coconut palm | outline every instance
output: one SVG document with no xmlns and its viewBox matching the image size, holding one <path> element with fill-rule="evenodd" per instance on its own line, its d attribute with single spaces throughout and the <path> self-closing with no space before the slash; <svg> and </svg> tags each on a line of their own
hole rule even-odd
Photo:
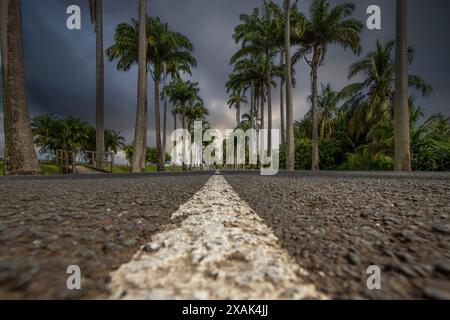
<svg viewBox="0 0 450 320">
<path fill-rule="evenodd" d="M 330 84 L 325 85 L 323 83 L 321 86 L 321 91 L 318 97 L 318 120 L 319 136 L 321 139 L 333 137 L 336 131 L 336 127 L 337 125 L 336 121 L 338 116 L 339 110 L 339 104 L 342 99 L 342 97 L 339 92 L 333 90 Z M 310 110 L 305 116 L 303 122 L 307 132 L 309 136 L 311 136 L 312 130 L 312 111 Z M 312 102 L 312 95 L 307 99 Z"/>
<path fill-rule="evenodd" d="M 102 0 L 89 0 L 89 4 L 91 21 L 94 25 L 96 36 L 96 153 L 98 164 L 100 164 L 105 152 L 104 145 L 105 138 L 104 131 L 104 68 L 103 35 L 103 13 L 102 15 L 103 7 Z"/>
<path fill-rule="evenodd" d="M 342 46 L 344 49 L 349 48 L 355 53 L 359 53 L 361 49 L 360 42 L 360 36 L 363 26 L 361 22 L 355 19 L 351 18 L 355 8 L 354 3 L 344 3 L 331 8 L 328 0 L 313 0 L 310 9 L 310 14 L 305 33 L 300 43 L 301 47 L 293 56 L 294 64 L 304 58 L 307 62 L 311 69 L 312 111 L 313 126 L 312 131 L 312 170 L 319 170 L 318 131 L 318 92 L 317 87 L 318 69 L 324 60 L 329 44 L 336 44 Z"/>
<path fill-rule="evenodd" d="M 39 166 L 35 150 L 32 143 L 32 137 L 26 90 L 24 56 L 22 39 L 21 0 L 0 0 L 0 29 L 2 68 L 3 90 L 3 110 L 5 142 L 5 174 L 9 175 L 28 174 L 37 174 L 39 171 Z"/>
<path fill-rule="evenodd" d="M 407 0 L 396 0 L 396 37 L 395 46 L 396 50 L 395 57 L 395 85 L 394 134 L 395 156 L 394 169 L 398 171 L 411 171 L 410 135 L 410 127 L 408 101 L 408 49 L 407 26 Z"/>
<path fill-rule="evenodd" d="M 108 154 L 112 153 L 117 154 L 118 151 L 123 149 L 125 146 L 125 139 L 121 134 L 120 132 L 113 130 L 106 129 L 105 132 L 105 148 Z"/>
<path fill-rule="evenodd" d="M 367 136 L 371 128 L 383 121 L 390 120 L 394 114 L 395 82 L 395 62 L 394 49 L 395 43 L 392 41 L 387 43 L 383 46 L 378 40 L 374 52 L 370 52 L 366 57 L 350 66 L 349 78 L 360 77 L 364 77 L 361 82 L 354 83 L 349 85 L 342 90 L 340 96 L 347 99 L 343 107 L 345 110 L 348 126 L 348 132 L 356 146 L 366 142 Z M 431 87 L 418 75 L 408 75 L 409 88 L 410 87 L 418 91 L 424 96 L 428 95 L 431 91 Z M 414 55 L 414 51 L 410 48 L 408 50 L 408 62 L 412 63 Z M 413 103 L 409 103 L 411 110 L 414 110 Z"/>
</svg>

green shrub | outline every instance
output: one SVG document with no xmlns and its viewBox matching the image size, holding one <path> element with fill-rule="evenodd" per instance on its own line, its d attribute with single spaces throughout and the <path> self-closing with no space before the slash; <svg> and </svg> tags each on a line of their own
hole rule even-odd
<svg viewBox="0 0 450 320">
<path fill-rule="evenodd" d="M 345 146 L 342 145 L 341 141 L 334 139 L 321 139 L 319 142 L 319 150 L 320 168 L 323 170 L 337 170 L 344 161 L 346 156 L 345 151 Z M 312 144 L 311 139 L 305 139 L 301 138 L 295 140 L 295 170 L 311 170 Z M 280 168 L 285 168 L 286 161 L 285 152 L 285 147 L 284 145 L 280 147 Z"/>
<path fill-rule="evenodd" d="M 414 141 L 412 145 L 412 164 L 413 170 L 418 171 L 450 171 L 450 143 L 446 142 L 437 141 L 428 136 L 423 138 L 419 138 Z"/>
<path fill-rule="evenodd" d="M 347 158 L 344 164 L 339 168 L 343 170 L 362 171 L 388 171 L 393 170 L 394 161 L 391 157 L 381 154 L 375 154 L 368 149 L 367 147 L 362 150 L 354 153 L 347 154 Z"/>
</svg>

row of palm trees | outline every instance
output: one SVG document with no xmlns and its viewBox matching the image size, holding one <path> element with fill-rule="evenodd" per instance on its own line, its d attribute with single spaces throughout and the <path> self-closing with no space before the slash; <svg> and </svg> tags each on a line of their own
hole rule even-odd
<svg viewBox="0 0 450 320">
<path fill-rule="evenodd" d="M 147 88 L 148 74 L 150 74 L 154 84 L 155 137 L 159 160 L 157 165 L 158 171 L 164 171 L 167 135 L 168 109 L 169 100 L 172 103 L 176 126 L 176 116 L 181 115 L 182 128 L 189 128 L 190 123 L 197 119 L 202 119 L 208 113 L 199 94 L 198 83 L 193 83 L 181 79 L 182 74 L 191 74 L 192 68 L 198 64 L 192 54 L 193 45 L 186 36 L 170 29 L 168 24 L 163 22 L 157 17 L 147 16 L 147 1 L 139 0 L 139 20 L 132 19 L 131 23 L 122 23 L 118 25 L 114 38 L 114 44 L 105 51 L 109 61 L 117 60 L 117 70 L 128 71 L 134 64 L 138 64 L 138 105 L 137 109 L 132 167 L 132 172 L 139 172 L 145 167 L 145 159 L 147 123 Z M 163 123 L 161 129 L 161 112 L 160 103 L 163 99 Z M 167 77 L 171 77 L 171 82 L 167 84 Z M 161 81 L 163 86 L 161 91 Z"/>
<path fill-rule="evenodd" d="M 350 66 L 349 73 L 349 80 L 357 77 L 363 80 L 351 84 L 345 87 L 340 91 L 335 91 L 330 84 L 322 84 L 317 100 L 318 106 L 318 138 L 322 141 L 333 140 L 344 145 L 344 149 L 351 153 L 366 150 L 376 157 L 381 156 L 387 157 L 393 154 L 394 141 L 393 137 L 394 127 L 393 123 L 395 95 L 395 65 L 394 42 L 383 44 L 377 42 L 375 50 L 367 54 L 364 58 Z M 313 126 L 312 111 L 308 111 L 302 120 L 294 124 L 297 139 L 304 139 L 312 135 Z M 409 88 L 417 91 L 423 96 L 427 96 L 431 92 L 431 88 L 419 75 L 408 75 Z M 411 95 L 408 104 L 409 108 L 410 128 L 414 130 L 415 126 L 422 114 L 420 108 L 415 102 L 415 97 Z M 408 52 L 409 62 L 412 63 L 414 51 L 410 48 Z"/>
<path fill-rule="evenodd" d="M 230 101 L 238 110 L 247 101 L 241 96 L 250 90 L 250 114 L 252 127 L 264 128 L 264 109 L 267 102 L 269 130 L 272 125 L 271 91 L 276 77 L 280 77 L 281 89 L 285 84 L 286 106 L 281 106 L 281 112 L 286 115 L 286 122 L 282 121 L 282 137 L 286 144 L 286 168 L 294 171 L 293 88 L 294 83 L 292 64 L 304 59 L 311 68 L 312 110 L 312 170 L 319 169 L 318 142 L 318 105 L 317 80 L 318 68 L 325 59 L 328 45 L 337 44 L 359 54 L 362 23 L 352 18 L 354 4 L 346 3 L 331 7 L 327 0 L 313 0 L 308 19 L 288 0 L 284 0 L 284 9 L 271 2 L 266 2 L 261 13 L 256 8 L 251 15 L 242 15 L 240 25 L 235 29 L 234 40 L 242 43 L 242 47 L 231 60 L 235 67 L 227 87 L 234 97 Z M 118 59 L 118 69 L 127 70 L 134 64 L 138 64 L 138 103 L 136 117 L 133 162 L 133 172 L 140 172 L 145 162 L 145 154 L 147 119 L 147 73 L 151 73 L 155 86 L 155 118 L 156 142 L 160 157 L 159 169 L 164 170 L 160 118 L 160 83 L 169 73 L 174 82 L 173 87 L 183 87 L 179 79 L 180 72 L 189 72 L 196 63 L 192 55 L 192 45 L 186 37 L 171 30 L 157 18 L 147 17 L 147 0 L 139 0 L 139 19 L 129 24 L 122 24 L 117 27 L 114 45 L 106 51 L 110 60 Z M 4 106 L 5 152 L 6 174 L 38 173 L 39 167 L 33 144 L 26 93 L 20 0 L 0 0 L 0 26 Z M 408 92 L 407 0 L 397 0 L 397 19 L 395 49 L 395 106 L 394 110 L 395 170 L 411 170 L 410 160 Z M 97 36 L 97 53 L 96 144 L 97 154 L 101 156 L 104 146 L 104 105 L 102 0 L 88 0 Z M 176 95 L 170 98 L 176 110 L 181 111 L 182 126 L 188 126 L 186 114 L 189 106 L 202 110 L 200 118 L 206 113 L 200 99 L 191 92 L 189 101 Z M 163 141 L 165 136 L 168 91 L 164 86 L 163 91 L 164 106 Z M 296 52 L 291 56 L 292 45 L 296 47 Z M 281 59 L 279 64 L 274 63 L 277 56 Z M 192 83 L 185 83 L 187 88 Z"/>
<path fill-rule="evenodd" d="M 169 26 L 158 18 L 147 16 L 147 0 L 139 0 L 139 20 L 132 19 L 131 23 L 122 23 L 117 27 L 113 45 L 105 51 L 110 61 L 117 60 L 117 70 L 128 71 L 134 63 L 138 65 L 138 91 L 132 172 L 140 172 L 145 165 L 145 151 L 147 143 L 147 92 L 148 74 L 150 74 L 154 83 L 155 101 L 154 100 L 156 145 L 159 155 L 158 170 L 164 170 L 168 107 L 169 101 L 173 104 L 173 114 L 176 120 L 177 115 L 181 117 L 182 127 L 188 127 L 194 120 L 204 118 L 208 112 L 199 96 L 198 84 L 181 80 L 182 74 L 191 74 L 191 69 L 196 66 L 196 59 L 192 56 L 193 46 L 189 39 L 180 33 L 170 30 Z M 38 162 L 33 144 L 26 93 L 22 37 L 21 0 L 1 0 L 1 34 L 5 135 L 5 170 L 7 174 L 35 174 L 39 172 Z M 91 20 L 95 27 L 96 39 L 96 154 L 99 159 L 105 154 L 104 103 L 104 59 L 103 38 L 103 0 L 88 0 L 89 4 Z M 164 102 L 163 117 L 163 125 L 161 130 L 160 105 L 161 98 Z M 165 85 L 168 77 L 172 79 L 171 83 Z M 163 81 L 162 95 L 160 86 Z"/>
<path fill-rule="evenodd" d="M 236 108 L 236 120 L 239 126 L 241 119 L 241 106 L 248 104 L 247 94 L 250 90 L 250 111 L 243 123 L 250 122 L 253 129 L 265 128 L 265 103 L 267 103 L 267 129 L 272 129 L 272 103 L 271 90 L 275 83 L 275 79 L 279 78 L 280 92 L 281 142 L 286 145 L 286 168 L 294 171 L 294 131 L 292 91 L 295 82 L 292 65 L 305 61 L 310 68 L 311 84 L 311 129 L 312 153 L 311 170 L 318 170 L 320 166 L 319 153 L 319 134 L 326 129 L 319 126 L 319 103 L 318 84 L 318 71 L 326 57 L 328 47 L 332 44 L 350 50 L 355 54 L 359 54 L 361 50 L 360 39 L 363 23 L 352 17 L 356 6 L 352 3 L 344 3 L 332 7 L 327 0 L 313 0 L 309 9 L 309 17 L 298 10 L 297 2 L 293 5 L 288 0 L 284 2 L 284 11 L 279 5 L 266 0 L 261 10 L 256 7 L 250 15 L 244 14 L 239 17 L 241 22 L 236 28 L 233 36 L 236 42 L 241 44 L 241 48 L 231 58 L 230 63 L 235 67 L 226 84 L 227 91 L 230 95 L 229 106 Z M 384 101 L 395 101 L 395 126 L 396 170 L 411 170 L 409 150 L 409 125 L 408 88 L 409 84 L 422 85 L 426 87 L 424 81 L 417 77 L 408 77 L 407 69 L 408 63 L 408 50 L 406 38 L 406 0 L 397 0 L 397 30 L 396 41 L 389 45 L 389 49 L 396 48 L 396 63 L 392 65 L 392 72 L 386 76 L 393 81 L 395 72 L 395 89 Z M 367 97 L 371 94 L 363 91 L 369 88 L 371 83 L 363 83 L 345 89 L 349 93 L 353 89 L 353 100 L 363 96 Z M 374 71 L 367 65 L 374 61 L 364 61 L 352 67 L 350 78 L 365 71 Z M 379 117 L 380 108 L 384 108 L 383 101 L 373 100 L 371 111 Z M 367 104 L 354 100 L 354 104 L 364 108 Z M 330 87 L 325 87 L 324 91 L 331 91 Z M 364 113 L 369 111 L 361 109 L 357 111 Z M 296 51 L 291 55 L 292 47 Z"/>
</svg>

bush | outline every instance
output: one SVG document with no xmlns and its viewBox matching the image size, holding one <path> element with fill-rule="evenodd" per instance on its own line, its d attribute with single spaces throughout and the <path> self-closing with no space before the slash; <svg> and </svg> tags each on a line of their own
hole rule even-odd
<svg viewBox="0 0 450 320">
<path fill-rule="evenodd" d="M 446 142 L 437 141 L 428 136 L 423 138 L 419 138 L 414 141 L 412 145 L 412 164 L 413 170 L 418 171 L 450 171 L 450 143 Z"/>
<path fill-rule="evenodd" d="M 345 148 L 339 140 L 333 139 L 321 139 L 319 142 L 319 150 L 320 168 L 323 170 L 337 170 L 344 161 L 346 156 L 345 152 Z M 312 143 L 310 139 L 296 139 L 295 144 L 295 170 L 310 170 L 312 161 Z M 286 168 L 285 146 L 284 145 L 280 147 L 280 168 Z"/>
<path fill-rule="evenodd" d="M 340 168 L 341 170 L 364 171 L 388 171 L 393 170 L 394 165 L 394 161 L 391 157 L 381 154 L 375 154 L 368 149 L 369 148 L 365 148 L 361 151 L 347 154 L 347 158 L 344 164 Z"/>
</svg>

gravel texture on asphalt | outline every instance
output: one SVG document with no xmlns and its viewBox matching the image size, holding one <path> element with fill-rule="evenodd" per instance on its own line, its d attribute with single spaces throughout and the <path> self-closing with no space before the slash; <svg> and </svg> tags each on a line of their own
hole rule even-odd
<svg viewBox="0 0 450 320">
<path fill-rule="evenodd" d="M 109 297 L 107 287 L 110 273 L 131 259 L 140 246 L 148 242 L 152 235 L 171 224 L 180 223 L 182 219 L 170 220 L 171 214 L 198 191 L 210 177 L 210 173 L 185 174 L 181 173 L 166 174 L 126 175 L 111 175 L 11 178 L 0 178 L 0 299 L 80 299 Z M 66 286 L 68 276 L 66 272 L 68 265 L 77 265 L 81 268 L 82 280 L 82 290 L 69 291 Z"/>
<path fill-rule="evenodd" d="M 186 217 L 178 227 L 155 234 L 149 243 L 142 247 L 132 260 L 112 273 L 110 285 L 113 299 L 188 299 L 217 300 L 290 299 L 318 299 L 326 297 L 318 293 L 313 286 L 304 282 L 305 271 L 300 269 L 286 251 L 280 248 L 278 240 L 251 208 L 237 195 L 221 175 L 213 175 L 201 190 L 172 215 L 172 218 Z"/>
<path fill-rule="evenodd" d="M 224 172 L 224 176 L 239 196 L 249 204 L 273 231 L 284 247 L 303 269 L 307 271 L 306 281 L 315 285 L 317 289 L 333 298 L 342 299 L 350 298 L 355 299 L 450 299 L 450 174 L 342 173 L 316 173 L 300 172 L 292 173 L 282 172 L 276 177 L 263 177 L 255 173 Z M 378 265 L 381 270 L 381 290 L 368 290 L 366 283 L 368 276 L 366 272 L 369 265 Z"/>
</svg>

